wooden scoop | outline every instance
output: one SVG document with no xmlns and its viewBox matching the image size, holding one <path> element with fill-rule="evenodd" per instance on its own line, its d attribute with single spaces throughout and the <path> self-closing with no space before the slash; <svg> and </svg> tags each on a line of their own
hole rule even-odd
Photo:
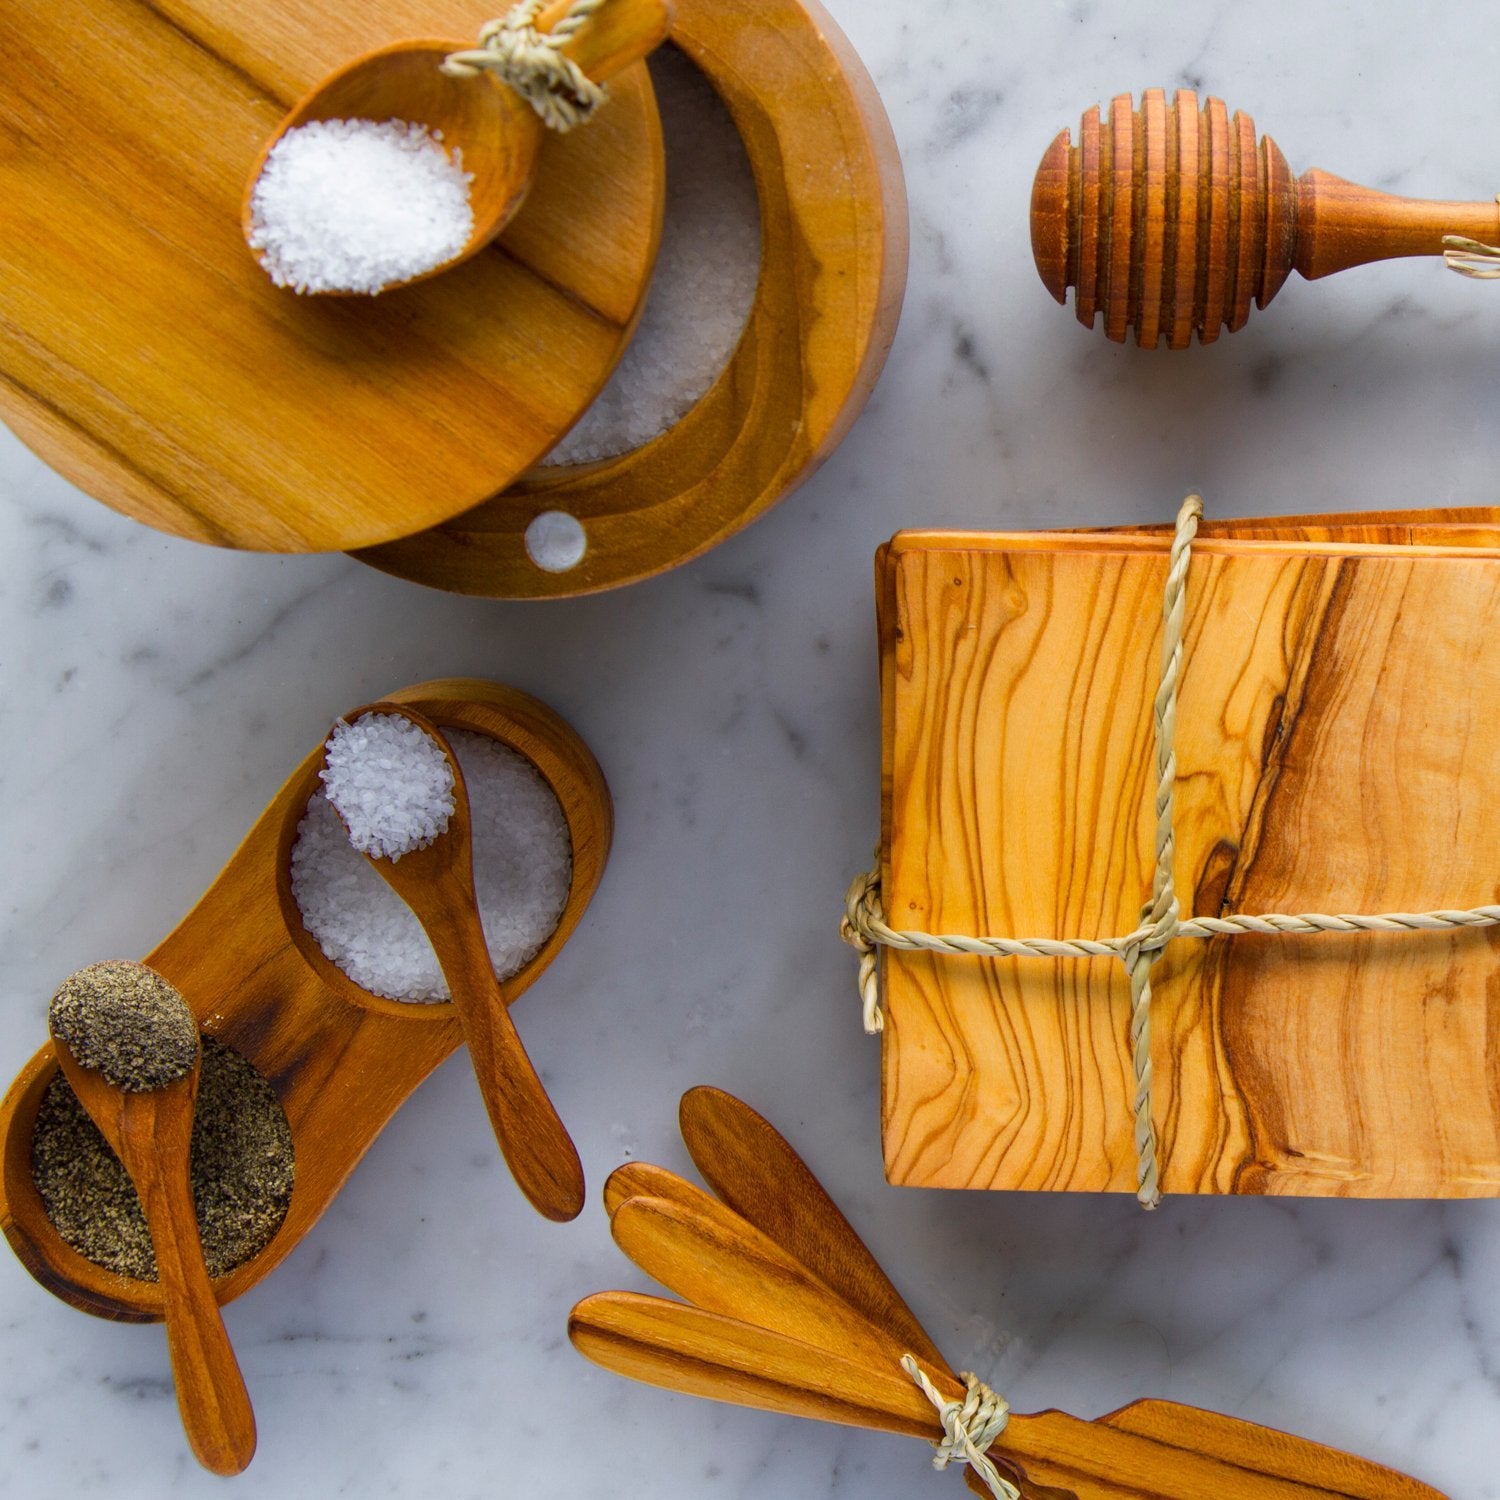
<svg viewBox="0 0 1500 1500">
<path fill-rule="evenodd" d="M 430 844 L 392 859 L 366 853 L 367 860 L 419 919 L 431 943 L 448 984 L 497 1142 L 521 1190 L 542 1215 L 557 1221 L 572 1220 L 581 1210 L 586 1189 L 578 1153 L 530 1060 L 512 1020 L 490 960 L 474 888 L 470 812 L 461 770 L 448 742 L 429 718 L 403 704 L 383 701 L 355 711 L 349 723 L 372 713 L 403 718 L 427 735 L 446 755 L 453 778 L 454 809 L 446 828 Z"/>
<path fill-rule="evenodd" d="M 1422 201 L 1387 195 L 1314 168 L 1295 180 L 1275 141 L 1265 136 L 1257 147 L 1253 120 L 1239 111 L 1230 119 L 1223 101 L 1210 97 L 1200 110 L 1196 93 L 1178 89 L 1169 108 L 1162 89 L 1145 90 L 1137 112 L 1128 93 L 1113 98 L 1105 121 L 1096 105 L 1083 116 L 1076 146 L 1065 128 L 1053 141 L 1036 172 L 1031 202 L 1031 245 L 1042 282 L 1060 304 L 1073 286 L 1077 319 L 1090 328 L 1102 310 L 1106 337 L 1122 343 L 1131 327 L 1141 347 L 1186 348 L 1194 331 L 1204 344 L 1245 324 L 1253 300 L 1264 309 L 1293 269 L 1311 280 L 1357 265 L 1389 258 L 1442 254 L 1447 234 L 1493 243 L 1500 239 L 1500 208 L 1494 203 Z"/>
<path fill-rule="evenodd" d="M 966 1392 L 871 1255 L 788 1144 L 755 1112 L 722 1091 L 698 1089 L 683 1100 L 684 1135 L 696 1162 L 723 1195 L 748 1205 L 754 1224 L 662 1171 L 633 1164 L 616 1174 L 606 1192 L 617 1240 L 635 1261 L 695 1306 L 624 1293 L 599 1293 L 576 1306 L 569 1335 L 588 1358 L 637 1379 L 740 1404 L 927 1437 L 941 1435 L 937 1412 L 900 1366 L 909 1351 L 945 1398 L 961 1400 Z M 1233 1495 L 1238 1500 L 1398 1500 L 1442 1500 L 1437 1491 L 1381 1466 L 1247 1422 L 1164 1401 L 1143 1401 L 1093 1423 L 1056 1411 L 1013 1416 L 988 1455 L 1029 1500 L 1111 1500 L 1123 1494 L 1169 1500 Z M 971 1471 L 971 1488 L 989 1493 Z M 627 1196 L 634 1184 L 651 1196 Z"/>
<path fill-rule="evenodd" d="M 164 1309 L 166 1332 L 181 1420 L 192 1451 L 204 1467 L 222 1476 L 240 1473 L 249 1463 L 257 1446 L 254 1415 L 203 1258 L 190 1179 L 190 1151 L 201 1051 L 187 1071 L 169 1083 L 142 1091 L 127 1091 L 115 1085 L 97 1068 L 83 1066 L 54 1027 L 53 1042 L 60 1067 L 77 1098 L 127 1172 L 139 1196 L 155 1256 Z"/>
<path fill-rule="evenodd" d="M 416 40 L 396 43 L 366 53 L 323 80 L 288 113 L 261 152 L 248 179 L 242 205 L 242 227 L 248 243 L 254 228 L 251 197 L 271 151 L 290 130 L 312 122 L 336 120 L 399 120 L 427 126 L 449 152 L 460 151 L 463 170 L 473 175 L 469 190 L 474 228 L 459 254 L 421 274 L 381 289 L 414 284 L 463 263 L 491 242 L 518 211 L 529 189 L 534 162 L 545 128 L 533 108 L 511 87 L 489 76 L 450 76 L 441 66 L 450 55 L 468 50 L 468 43 L 445 40 Z M 560 49 L 594 81 L 602 81 L 647 55 L 665 39 L 672 17 L 668 0 L 610 0 Z M 536 29 L 545 34 L 566 17 L 574 0 L 558 0 L 538 17 Z"/>
</svg>

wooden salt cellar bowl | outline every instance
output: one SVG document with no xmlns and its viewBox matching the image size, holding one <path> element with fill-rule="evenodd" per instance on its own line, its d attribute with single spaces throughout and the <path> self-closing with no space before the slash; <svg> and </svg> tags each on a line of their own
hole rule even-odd
<svg viewBox="0 0 1500 1500">
<path fill-rule="evenodd" d="M 587 128 L 543 143 L 529 200 L 495 245 L 456 270 L 374 298 L 301 297 L 273 285 L 242 240 L 239 209 L 248 173 L 287 109 L 316 82 L 382 41 L 435 36 L 472 37 L 493 14 L 492 0 L 343 0 L 336 5 L 237 0 L 52 0 L 9 8 L 0 75 L 8 120 L 0 176 L 7 230 L 0 240 L 0 418 L 60 474 L 126 515 L 178 536 L 231 547 L 282 552 L 344 550 L 385 541 L 461 513 L 502 489 L 553 447 L 601 390 L 633 332 L 655 260 L 663 203 L 664 166 L 654 96 L 642 66 L 614 79 L 611 102 Z"/>
<path fill-rule="evenodd" d="M 209 1034 L 242 1053 L 272 1086 L 290 1124 L 295 1154 L 295 1181 L 286 1219 L 262 1251 L 214 1282 L 221 1305 L 256 1285 L 290 1253 L 320 1216 L 388 1119 L 424 1078 L 462 1042 L 461 1029 L 452 1003 L 406 1003 L 379 998 L 356 984 L 326 958 L 304 927 L 290 888 L 290 853 L 322 761 L 320 744 L 283 785 L 206 894 L 144 961 L 179 988 Z M 442 679 L 391 693 L 390 700 L 409 704 L 441 727 L 486 733 L 530 760 L 559 798 L 572 840 L 573 882 L 560 921 L 536 956 L 505 982 L 506 1000 L 512 1002 L 541 975 L 574 930 L 602 875 L 613 829 L 610 799 L 598 765 L 571 728 L 547 707 L 515 690 L 472 679 Z M 50 1042 L 29 1061 L 0 1104 L 0 1226 L 27 1270 L 57 1296 L 83 1311 L 124 1322 L 158 1321 L 163 1310 L 158 1286 L 103 1269 L 68 1246 L 49 1223 L 31 1173 L 32 1137 L 41 1097 L 59 1069 Z"/>
<path fill-rule="evenodd" d="M 831 453 L 852 425 L 878 377 L 894 335 L 905 283 L 908 234 L 904 184 L 894 137 L 872 82 L 852 47 L 815 0 L 677 0 L 671 38 L 717 90 L 742 136 L 759 197 L 762 263 L 754 303 L 738 348 L 712 388 L 676 426 L 632 452 L 602 462 L 537 470 L 492 499 L 434 527 L 355 554 L 361 561 L 398 576 L 450 591 L 497 597 L 550 597 L 599 591 L 663 572 L 708 550 L 770 508 Z M 528 557 L 524 532 L 537 514 L 564 511 L 583 525 L 587 549 L 578 565 L 562 574 L 544 571 Z"/>
</svg>

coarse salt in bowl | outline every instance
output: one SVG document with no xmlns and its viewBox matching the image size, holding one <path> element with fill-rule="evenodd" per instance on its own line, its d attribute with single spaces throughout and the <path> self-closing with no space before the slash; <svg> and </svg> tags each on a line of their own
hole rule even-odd
<svg viewBox="0 0 1500 1500">
<path fill-rule="evenodd" d="M 572 885 L 572 847 L 566 816 L 553 788 L 527 758 L 486 734 L 445 728 L 444 733 L 460 765 L 469 803 L 475 884 L 482 924 L 495 972 L 502 980 L 517 972 L 539 951 L 560 922 Z M 290 860 L 290 887 L 304 926 L 327 958 L 356 984 L 385 999 L 438 1003 L 451 997 L 435 955 L 417 918 L 350 842 L 344 826 L 322 789 L 312 795 L 295 837 Z"/>
</svg>

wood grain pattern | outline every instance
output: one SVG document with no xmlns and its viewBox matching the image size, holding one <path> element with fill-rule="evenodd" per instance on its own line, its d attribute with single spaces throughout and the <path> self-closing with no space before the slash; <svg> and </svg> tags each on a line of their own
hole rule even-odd
<svg viewBox="0 0 1500 1500">
<path fill-rule="evenodd" d="M 1066 128 L 1050 144 L 1035 175 L 1031 203 L 1033 257 L 1044 285 L 1060 304 L 1074 286 L 1077 319 L 1090 328 L 1102 308 L 1106 337 L 1121 343 L 1132 328 L 1140 347 L 1186 348 L 1194 331 L 1203 344 L 1244 325 L 1253 303 L 1264 309 L 1294 269 L 1308 280 L 1381 259 L 1442 253 L 1444 235 L 1455 234 L 1493 243 L 1500 228 L 1500 211 L 1494 203 L 1431 202 L 1400 198 L 1359 186 L 1314 168 L 1295 180 L 1280 149 L 1268 135 L 1256 146 L 1254 121 L 1239 111 L 1230 124 L 1223 102 L 1178 89 L 1170 109 L 1161 89 L 1147 89 L 1136 111 L 1127 93 L 1111 100 L 1108 125 L 1100 127 L 1097 106 L 1083 115 L 1076 148 Z M 1101 239 L 1110 247 L 1107 257 L 1095 253 Z"/>
<path fill-rule="evenodd" d="M 492 12 L 482 0 L 261 0 L 53 0 L 0 11 L 0 190 L 8 228 L 0 247 L 0 416 L 56 470 L 107 504 L 160 529 L 205 542 L 282 552 L 360 547 L 429 525 L 489 497 L 542 456 L 592 401 L 622 352 L 642 304 L 658 240 L 664 181 L 659 126 L 644 68 L 620 76 L 611 102 L 585 131 L 545 143 L 532 197 L 498 244 L 453 273 L 373 299 L 300 298 L 271 284 L 243 242 L 240 197 L 261 148 L 288 107 L 317 80 L 380 41 L 448 35 L 471 38 Z"/>
<path fill-rule="evenodd" d="M 1500 675 L 1487 650 L 1500 616 L 1498 556 L 1469 548 L 1209 538 L 1194 550 L 1178 736 L 1177 884 L 1185 912 L 1414 910 L 1494 901 L 1496 815 L 1489 792 L 1500 769 L 1500 736 L 1491 728 Z M 958 539 L 941 533 L 898 537 L 881 561 L 887 912 L 896 927 L 1023 936 L 1110 936 L 1130 930 L 1150 881 L 1150 699 L 1155 689 L 1166 540 L 1148 535 Z M 1157 968 L 1153 1062 L 1165 1191 L 1408 1196 L 1489 1196 L 1500 1192 L 1500 1099 L 1495 988 L 1500 946 L 1493 932 L 1457 936 L 1260 938 L 1175 943 Z M 889 1177 L 910 1185 L 1132 1190 L 1126 980 L 1113 961 L 976 961 L 887 953 L 883 1115 Z"/>
<path fill-rule="evenodd" d="M 303 927 L 290 887 L 288 857 L 323 755 L 320 744 L 287 780 L 206 894 L 144 961 L 178 987 L 206 1030 L 247 1057 L 270 1083 L 286 1112 L 297 1157 L 291 1204 L 280 1230 L 259 1254 L 213 1283 L 221 1305 L 257 1284 L 302 1240 L 394 1111 L 462 1039 L 453 1004 L 403 1004 L 373 996 L 330 963 Z M 544 971 L 573 931 L 599 882 L 609 847 L 613 821 L 607 789 L 593 756 L 568 726 L 545 706 L 517 691 L 474 679 L 443 679 L 390 694 L 445 729 L 466 729 L 491 735 L 529 759 L 557 794 L 567 821 L 573 853 L 573 882 L 558 926 L 533 959 L 506 982 L 506 999 L 513 1003 Z M 0 1105 L 0 1226 L 28 1272 L 67 1303 L 98 1315 L 136 1323 L 161 1318 L 161 1288 L 104 1271 L 65 1245 L 47 1219 L 31 1176 L 31 1139 L 41 1096 L 57 1070 L 50 1044 L 28 1062 Z"/>
<path fill-rule="evenodd" d="M 677 0 L 671 40 L 699 67 L 721 96 L 743 139 L 759 197 L 762 268 L 746 329 L 726 369 L 701 401 L 667 433 L 614 460 L 534 471 L 502 494 L 432 529 L 356 554 L 361 561 L 398 576 L 457 592 L 503 597 L 553 597 L 601 590 L 659 573 L 699 555 L 747 524 L 790 491 L 836 448 L 864 405 L 893 339 L 905 282 L 908 234 L 904 188 L 895 141 L 871 80 L 847 40 L 815 0 Z M 548 573 L 529 560 L 524 530 L 539 513 L 556 509 L 578 518 L 588 546 L 581 564 L 566 573 Z"/>
</svg>

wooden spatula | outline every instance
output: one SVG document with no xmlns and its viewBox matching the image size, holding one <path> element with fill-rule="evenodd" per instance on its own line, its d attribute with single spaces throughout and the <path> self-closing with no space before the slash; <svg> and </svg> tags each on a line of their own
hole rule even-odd
<svg viewBox="0 0 1500 1500">
<path fill-rule="evenodd" d="M 961 1401 L 966 1391 L 874 1259 L 803 1162 L 767 1121 L 727 1093 L 695 1088 L 682 1101 L 682 1127 L 691 1155 L 728 1208 L 661 1169 L 633 1164 L 616 1174 L 606 1192 L 616 1238 L 633 1260 L 695 1306 L 621 1293 L 598 1293 L 573 1309 L 569 1336 L 588 1358 L 637 1379 L 735 1403 L 927 1437 L 942 1434 L 937 1411 L 901 1367 L 909 1352 L 945 1399 Z M 1439 1492 L 1392 1470 L 1268 1428 L 1166 1401 L 1148 1399 L 1094 1422 L 1056 1411 L 1014 1416 L 987 1455 L 1027 1500 L 1219 1500 L 1334 1500 L 1442 1500 Z M 991 1493 L 971 1471 L 971 1488 Z"/>
</svg>

